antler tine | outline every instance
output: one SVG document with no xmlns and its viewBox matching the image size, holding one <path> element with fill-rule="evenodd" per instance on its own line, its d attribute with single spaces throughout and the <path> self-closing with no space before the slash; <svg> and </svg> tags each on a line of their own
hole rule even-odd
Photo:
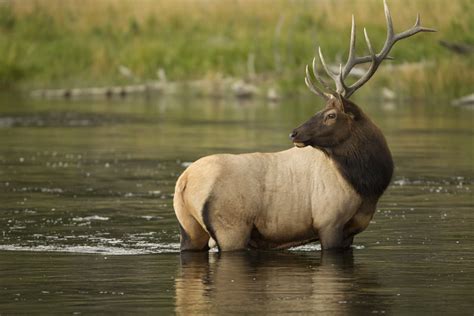
<svg viewBox="0 0 474 316">
<path fill-rule="evenodd" d="M 387 39 L 391 38 L 394 36 L 394 32 L 392 19 L 390 11 L 388 6 L 386 0 L 384 0 L 384 11 L 386 19 L 387 31 Z"/>
<path fill-rule="evenodd" d="M 355 55 L 356 36 L 356 28 L 354 15 L 352 15 L 351 29 L 350 48 L 349 47 L 348 61 L 346 64 L 350 61 L 354 59 Z"/>
<path fill-rule="evenodd" d="M 332 92 L 333 90 L 329 85 L 319 74 L 317 70 L 316 63 L 316 57 L 314 57 L 312 63 L 312 69 L 314 77 L 316 78 L 318 82 L 322 85 L 328 90 Z"/>
<path fill-rule="evenodd" d="M 341 82 L 345 79 L 352 69 L 356 64 L 357 57 L 355 57 L 355 53 L 356 33 L 356 28 L 354 15 L 352 15 L 351 32 L 350 42 L 349 49 L 348 58 L 346 63 L 341 71 L 339 78 Z M 372 59 L 368 59 L 366 62 L 371 60 Z"/>
<path fill-rule="evenodd" d="M 339 72 L 338 77 L 336 83 L 338 83 L 341 87 L 342 88 L 341 91 L 338 91 L 339 94 L 341 94 L 348 90 L 348 88 L 344 82 L 344 73 L 342 64 L 340 64 L 339 67 Z"/>
<path fill-rule="evenodd" d="M 329 98 L 329 96 L 325 93 L 316 85 L 312 82 L 309 70 L 309 66 L 307 64 L 306 67 L 306 73 L 305 82 L 307 86 L 312 92 L 326 100 L 330 99 Z"/>
<path fill-rule="evenodd" d="M 336 92 L 338 93 L 342 93 L 344 89 L 344 85 L 342 83 L 339 79 L 340 78 L 339 74 L 336 74 L 330 70 L 326 63 L 322 53 L 321 47 L 319 47 L 319 55 L 321 63 L 324 69 L 328 75 L 334 81 L 336 85 Z"/>
<path fill-rule="evenodd" d="M 371 44 L 370 40 L 368 36 L 366 28 L 364 28 L 364 34 L 366 42 L 367 45 L 369 50 L 372 61 L 374 61 L 376 60 L 376 56 L 373 50 L 373 48 Z"/>
<path fill-rule="evenodd" d="M 414 27 L 415 26 L 416 27 L 421 25 L 421 18 L 419 13 L 417 13 L 417 17 L 415 23 Z"/>
<path fill-rule="evenodd" d="M 322 65 L 324 69 L 328 75 L 330 77 L 334 80 L 336 76 L 328 67 L 325 61 L 324 57 L 322 53 L 321 47 L 318 47 L 318 51 L 320 60 Z"/>
<path fill-rule="evenodd" d="M 393 42 L 389 48 L 389 51 L 392 45 L 399 40 L 409 37 L 416 34 L 420 32 L 436 32 L 436 30 L 432 28 L 429 28 L 421 26 L 421 19 L 419 14 L 417 14 L 417 18 L 414 26 L 411 28 L 405 31 L 398 34 L 394 35 L 393 40 Z"/>
</svg>

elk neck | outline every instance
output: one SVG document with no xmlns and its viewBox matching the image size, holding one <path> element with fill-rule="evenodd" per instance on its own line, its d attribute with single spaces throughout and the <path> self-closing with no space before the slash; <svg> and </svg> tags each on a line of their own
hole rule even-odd
<svg viewBox="0 0 474 316">
<path fill-rule="evenodd" d="M 350 136 L 347 140 L 335 147 L 325 150 L 331 159 L 336 162 L 339 171 L 344 177 L 362 197 L 377 200 L 383 193 L 390 183 L 393 173 L 394 166 L 391 154 L 385 139 L 379 128 L 364 114 L 360 112 L 360 116 L 354 125 Z"/>
</svg>

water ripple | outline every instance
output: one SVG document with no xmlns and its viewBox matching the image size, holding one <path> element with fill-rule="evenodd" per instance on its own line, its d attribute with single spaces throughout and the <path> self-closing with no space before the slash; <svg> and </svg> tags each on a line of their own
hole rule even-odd
<svg viewBox="0 0 474 316">
<path fill-rule="evenodd" d="M 34 246 L 16 245 L 0 245 L 0 250 L 5 251 L 21 251 L 44 252 L 57 252 L 66 253 L 89 254 L 123 255 L 139 255 L 146 254 L 169 253 L 175 253 L 179 252 L 179 243 L 174 243 L 167 244 L 161 243 L 147 243 L 137 243 L 137 246 L 143 246 L 140 248 L 131 248 L 107 246 L 103 246 L 97 245 L 98 246 L 76 245 L 72 246 L 64 245 L 38 245 Z"/>
</svg>

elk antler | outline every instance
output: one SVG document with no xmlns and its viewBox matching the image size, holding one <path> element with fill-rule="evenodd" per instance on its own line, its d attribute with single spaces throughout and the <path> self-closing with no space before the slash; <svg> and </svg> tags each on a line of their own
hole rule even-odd
<svg viewBox="0 0 474 316">
<path fill-rule="evenodd" d="M 437 32 L 434 29 L 421 26 L 420 15 L 418 14 L 415 24 L 412 28 L 400 33 L 395 33 L 393 27 L 391 15 L 386 0 L 384 0 L 384 9 L 387 27 L 387 37 L 383 47 L 379 53 L 375 53 L 368 36 L 365 27 L 364 32 L 365 39 L 370 55 L 359 57 L 355 56 L 355 43 L 356 39 L 355 28 L 356 30 L 354 16 L 352 16 L 352 21 L 350 43 L 348 58 L 344 66 L 340 64 L 338 73 L 334 73 L 326 64 L 320 46 L 319 49 L 319 59 L 327 75 L 335 82 L 336 90 L 332 89 L 330 86 L 319 74 L 316 67 L 316 56 L 313 60 L 312 65 L 312 70 L 314 77 L 329 93 L 325 92 L 312 81 L 308 64 L 306 67 L 306 72 L 305 83 L 312 92 L 326 99 L 330 98 L 336 93 L 348 98 L 358 89 L 368 81 L 374 74 L 384 59 L 394 59 L 387 55 L 395 43 L 400 40 L 414 35 L 420 32 Z M 372 62 L 366 73 L 354 83 L 348 87 L 344 81 L 350 72 L 356 65 L 365 63 Z"/>
</svg>

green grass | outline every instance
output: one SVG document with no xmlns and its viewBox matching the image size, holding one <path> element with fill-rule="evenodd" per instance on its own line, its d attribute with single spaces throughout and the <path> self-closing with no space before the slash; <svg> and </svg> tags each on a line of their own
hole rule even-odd
<svg viewBox="0 0 474 316">
<path fill-rule="evenodd" d="M 164 69 L 169 80 L 182 81 L 202 78 L 211 80 L 226 76 L 248 78 L 247 62 L 251 53 L 255 58 L 256 84 L 264 86 L 276 86 L 286 93 L 295 93 L 306 89 L 303 82 L 305 64 L 311 61 L 317 44 L 322 46 L 327 60 L 335 61 L 346 57 L 350 27 L 350 15 L 354 13 L 358 26 L 358 53 L 366 53 L 362 33 L 362 26 L 367 27 L 373 45 L 380 49 L 385 38 L 385 24 L 382 1 L 376 0 L 346 1 L 342 0 L 298 1 L 245 0 L 225 1 L 200 0 L 124 1 L 60 0 L 28 1 L 4 1 L 0 5 L 0 86 L 5 89 L 29 89 L 43 87 L 77 87 L 119 84 L 129 81 L 118 73 L 118 65 L 126 65 L 141 80 L 155 79 L 158 68 Z M 397 58 L 391 64 L 430 62 L 430 67 L 399 67 L 391 71 L 383 69 L 362 89 L 369 92 L 385 85 L 402 94 L 417 97 L 432 95 L 458 96 L 472 92 L 474 64 L 472 57 L 458 56 L 437 44 L 441 39 L 474 45 L 474 6 L 472 0 L 432 1 L 393 0 L 389 2 L 397 32 L 409 27 L 413 24 L 417 12 L 421 13 L 423 25 L 439 29 L 435 34 L 421 34 L 397 44 L 391 54 Z"/>
</svg>

